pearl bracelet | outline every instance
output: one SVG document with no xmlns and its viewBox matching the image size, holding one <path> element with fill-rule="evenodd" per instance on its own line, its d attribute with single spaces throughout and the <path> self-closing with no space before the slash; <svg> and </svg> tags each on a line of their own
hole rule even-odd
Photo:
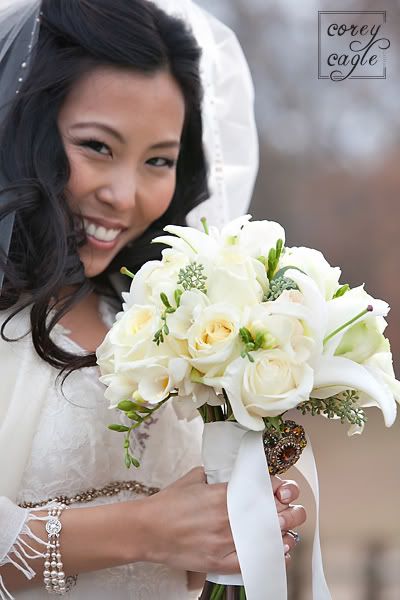
<svg viewBox="0 0 400 600">
<path fill-rule="evenodd" d="M 44 572 L 43 573 L 45 587 L 48 593 L 55 593 L 63 596 L 67 592 L 65 574 L 63 570 L 63 564 L 61 560 L 60 544 L 59 539 L 62 528 L 60 517 L 63 510 L 68 507 L 64 504 L 59 504 L 54 507 L 48 509 L 48 519 L 46 523 L 46 530 L 48 535 L 47 550 L 45 554 Z"/>
</svg>

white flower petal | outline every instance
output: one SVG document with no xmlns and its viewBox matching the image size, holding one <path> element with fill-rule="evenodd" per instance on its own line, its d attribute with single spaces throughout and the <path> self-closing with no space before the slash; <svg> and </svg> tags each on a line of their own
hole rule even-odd
<svg viewBox="0 0 400 600">
<path fill-rule="evenodd" d="M 375 405 L 382 410 L 383 416 L 387 427 L 392 425 L 396 417 L 396 404 L 393 397 L 388 387 L 382 385 L 370 374 L 366 368 L 345 358 L 339 357 L 330 357 L 322 356 L 318 365 L 315 369 L 314 378 L 314 386 L 313 395 L 316 390 L 321 398 L 325 388 L 331 388 L 331 386 L 343 386 L 343 390 L 348 389 L 357 390 L 366 394 L 370 401 L 371 405 Z M 330 397 L 329 394 L 324 397 Z"/>
</svg>

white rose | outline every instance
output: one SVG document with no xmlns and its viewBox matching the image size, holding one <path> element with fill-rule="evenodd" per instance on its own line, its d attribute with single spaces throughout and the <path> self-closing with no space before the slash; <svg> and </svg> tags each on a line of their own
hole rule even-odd
<svg viewBox="0 0 400 600">
<path fill-rule="evenodd" d="M 230 304 L 240 307 L 248 306 L 258 304 L 262 301 L 264 294 L 269 290 L 269 285 L 264 266 L 261 262 L 244 254 L 237 246 L 232 246 L 222 249 L 214 258 L 214 263 L 207 271 L 207 279 L 206 283 L 207 295 L 211 303 L 220 302 L 225 296 Z"/>
<path fill-rule="evenodd" d="M 253 307 L 246 322 L 246 327 L 252 335 L 253 339 L 258 335 L 263 335 L 263 340 L 262 349 L 271 349 L 278 348 L 284 352 L 290 361 L 294 363 L 300 364 L 308 361 L 315 343 L 313 339 L 306 335 L 304 322 L 294 316 L 279 313 L 271 314 L 270 309 L 273 303 L 269 302 L 258 306 Z M 284 308 L 283 302 L 276 301 L 273 308 L 277 308 L 277 304 Z"/>
<path fill-rule="evenodd" d="M 188 350 L 191 357 L 190 361 L 193 367 L 205 374 L 211 377 L 216 375 L 222 369 L 224 365 L 234 354 L 239 352 L 239 340 L 240 314 L 238 310 L 224 303 L 211 305 L 205 308 L 199 315 L 197 319 L 190 328 L 188 332 Z"/>
<path fill-rule="evenodd" d="M 148 305 L 135 305 L 124 312 L 108 333 L 105 340 L 98 350 L 97 354 L 101 364 L 105 355 L 110 363 L 110 348 L 113 348 L 114 358 L 114 370 L 118 370 L 121 364 L 135 360 L 139 360 L 149 355 L 156 353 L 156 346 L 152 340 L 156 331 L 160 325 L 159 315 L 154 306 Z"/>
<path fill-rule="evenodd" d="M 254 430 L 260 430 L 264 429 L 263 417 L 272 417 L 294 408 L 303 401 L 308 400 L 313 386 L 313 370 L 307 363 L 301 364 L 295 364 L 290 361 L 285 353 L 278 349 L 258 351 L 253 354 L 254 362 L 241 358 L 236 359 L 227 368 L 222 382 L 230 400 L 236 420 L 244 426 Z"/>
<path fill-rule="evenodd" d="M 284 253 L 279 262 L 279 269 L 288 266 L 293 266 L 298 268 L 311 277 L 316 283 L 325 299 L 328 300 L 332 299 L 339 287 L 339 281 L 341 274 L 341 270 L 337 267 L 331 267 L 321 252 L 314 249 L 303 247 L 293 247 L 291 248 L 286 248 Z"/>
</svg>

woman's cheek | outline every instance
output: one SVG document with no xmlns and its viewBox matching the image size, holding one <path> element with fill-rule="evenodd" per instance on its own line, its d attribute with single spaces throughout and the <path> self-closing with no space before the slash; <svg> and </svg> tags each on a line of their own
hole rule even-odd
<svg viewBox="0 0 400 600">
<path fill-rule="evenodd" d="M 149 217 L 152 222 L 162 216 L 168 208 L 172 201 L 173 196 L 175 191 L 176 181 L 175 171 L 167 181 L 160 182 L 160 186 L 158 187 L 157 192 L 151 195 L 151 199 L 148 205 L 149 207 Z"/>
</svg>

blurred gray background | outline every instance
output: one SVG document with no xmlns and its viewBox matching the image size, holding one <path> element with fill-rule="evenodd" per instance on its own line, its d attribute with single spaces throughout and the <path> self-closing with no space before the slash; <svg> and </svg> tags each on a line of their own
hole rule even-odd
<svg viewBox="0 0 400 600">
<path fill-rule="evenodd" d="M 400 287 L 399 282 L 400 234 L 400 61 L 399 56 L 400 4 L 398 0 L 353 1 L 293 0 L 197 0 L 200 4 L 226 23 L 235 31 L 247 57 L 256 88 L 256 114 L 260 139 L 260 169 L 251 210 L 254 217 L 279 221 L 286 228 L 287 246 L 304 245 L 320 249 L 331 264 L 342 268 L 342 282 L 353 286 L 365 283 L 370 294 L 388 301 L 391 306 L 387 334 L 391 340 L 396 370 L 400 375 Z M 348 438 L 345 426 L 316 417 L 302 419 L 312 439 L 318 467 L 321 490 L 321 532 L 326 571 L 334 600 L 400 600 L 400 527 L 399 508 L 400 486 L 400 421 L 388 431 L 378 411 L 371 408 L 366 430 L 362 436 Z M 386 52 L 387 79 L 349 79 L 339 82 L 318 78 L 318 11 L 344 11 L 386 11 L 387 22 L 382 31 L 392 44 Z M 306 485 L 294 470 L 290 475 L 301 482 L 303 501 L 310 517 L 303 531 L 303 540 L 295 551 L 290 569 L 290 600 L 311 600 L 308 569 L 314 511 L 312 501 Z M 354 14 L 354 23 L 363 18 Z"/>
</svg>

